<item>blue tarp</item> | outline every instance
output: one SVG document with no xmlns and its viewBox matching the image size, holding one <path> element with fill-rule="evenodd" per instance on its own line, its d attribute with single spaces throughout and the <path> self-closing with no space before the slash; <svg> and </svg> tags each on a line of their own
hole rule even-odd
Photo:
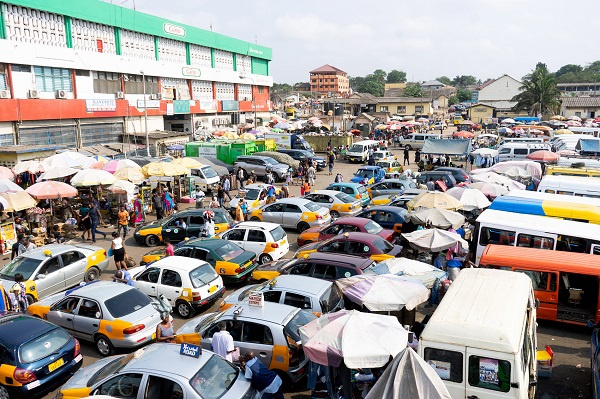
<svg viewBox="0 0 600 399">
<path fill-rule="evenodd" d="M 580 153 L 585 154 L 600 154 L 600 140 L 596 139 L 580 139 L 576 147 L 576 149 L 580 151 Z"/>
</svg>

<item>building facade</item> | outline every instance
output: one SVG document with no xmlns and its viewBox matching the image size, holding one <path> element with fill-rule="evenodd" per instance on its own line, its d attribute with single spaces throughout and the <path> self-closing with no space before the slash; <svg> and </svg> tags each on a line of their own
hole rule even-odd
<svg viewBox="0 0 600 399">
<path fill-rule="evenodd" d="M 387 112 L 392 115 L 403 116 L 429 117 L 433 115 L 434 111 L 433 107 L 432 100 L 424 97 L 423 98 L 415 97 L 377 97 L 377 104 L 376 108 L 377 112 Z"/>
<path fill-rule="evenodd" d="M 576 116 L 585 119 L 592 119 L 600 117 L 600 97 L 563 97 L 561 107 L 561 115 L 567 117 Z"/>
<path fill-rule="evenodd" d="M 522 84 L 521 82 L 505 74 L 497 79 L 493 79 L 486 82 L 477 88 L 476 92 L 473 96 L 473 101 L 480 103 L 484 103 L 495 108 L 498 116 L 511 115 L 511 109 L 517 103 L 511 99 L 520 93 Z"/>
<path fill-rule="evenodd" d="M 269 90 L 274 80 L 269 76 L 270 48 L 196 28 L 97 0 L 0 0 L 0 145 L 57 145 L 64 148 L 79 148 L 97 144 L 128 142 L 125 136 L 142 132 L 167 130 L 192 133 L 200 128 L 241 123 L 256 117 L 268 118 L 270 109 Z"/>
<path fill-rule="evenodd" d="M 557 87 L 563 96 L 600 96 L 600 82 L 590 82 L 586 83 L 558 83 Z"/>
<path fill-rule="evenodd" d="M 329 94 L 334 96 L 347 96 L 350 92 L 350 85 L 347 73 L 336 67 L 326 64 L 314 70 L 310 71 L 310 78 L 311 92 L 318 94 Z"/>
</svg>

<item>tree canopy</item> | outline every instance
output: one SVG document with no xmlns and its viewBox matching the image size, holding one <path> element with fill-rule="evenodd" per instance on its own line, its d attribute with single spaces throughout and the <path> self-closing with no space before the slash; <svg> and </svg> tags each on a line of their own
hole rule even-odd
<svg viewBox="0 0 600 399">
<path fill-rule="evenodd" d="M 364 77 L 349 77 L 351 87 L 355 92 L 364 93 L 369 93 L 375 96 L 380 97 L 384 95 L 385 87 L 385 83 L 401 83 L 406 81 L 406 73 L 400 70 L 393 69 L 389 74 L 381 69 L 377 69 L 373 73 L 369 74 Z"/>
<path fill-rule="evenodd" d="M 584 67 L 576 64 L 568 64 L 563 66 L 556 71 L 554 75 L 558 83 L 570 83 L 593 82 L 600 82 L 600 61 L 594 61 Z"/>
<path fill-rule="evenodd" d="M 452 81 L 452 85 L 456 87 L 464 87 L 477 84 L 477 80 L 474 76 L 470 75 L 459 75 L 461 76 L 456 76 Z"/>
<path fill-rule="evenodd" d="M 424 93 L 420 85 L 416 83 L 412 83 L 408 84 L 404 91 L 404 95 L 408 97 L 420 97 L 424 95 Z"/>
<path fill-rule="evenodd" d="M 407 79 L 407 75 L 406 72 L 394 69 L 387 74 L 387 83 L 405 83 Z"/>
<path fill-rule="evenodd" d="M 437 77 L 436 80 L 444 84 L 445 85 L 452 85 L 452 81 L 449 77 L 445 76 L 440 76 L 442 77 Z"/>
<path fill-rule="evenodd" d="M 554 75 L 548 71 L 546 64 L 542 63 L 538 63 L 533 71 L 529 74 L 523 77 L 523 81 L 522 92 L 513 97 L 512 101 L 518 102 L 513 108 L 515 110 L 527 110 L 531 115 L 542 114 L 554 114 L 558 112 L 560 105 L 560 93 L 556 85 L 556 80 Z"/>
</svg>

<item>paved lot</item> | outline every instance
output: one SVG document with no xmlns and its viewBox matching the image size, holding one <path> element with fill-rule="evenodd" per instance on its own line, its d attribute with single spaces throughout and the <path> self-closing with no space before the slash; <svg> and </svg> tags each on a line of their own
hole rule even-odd
<svg viewBox="0 0 600 399">
<path fill-rule="evenodd" d="M 577 327 L 555 323 L 539 322 L 538 331 L 538 348 L 543 348 L 547 345 L 552 346 L 555 354 L 554 372 L 551 379 L 540 379 L 536 397 L 544 399 L 563 398 L 590 398 L 590 363 L 589 359 L 590 345 L 589 341 L 590 333 L 589 328 Z M 92 343 L 82 342 L 82 352 L 84 356 L 84 366 L 95 362 L 99 357 Z M 130 236 L 126 241 L 129 255 L 133 256 L 138 262 L 143 254 L 147 252 L 149 248 L 137 245 Z M 286 398 L 301 399 L 308 399 L 309 395 L 305 388 L 305 379 L 296 386 L 291 388 L 290 393 L 286 394 Z M 341 161 L 336 163 L 334 173 L 341 172 L 347 181 L 359 165 L 351 164 Z M 324 188 L 333 181 L 334 176 L 329 176 L 326 170 L 318 173 L 316 184 L 316 189 Z M 293 243 L 287 256 L 291 257 L 297 248 L 296 242 L 297 232 L 289 230 L 288 235 L 289 241 Z M 109 280 L 116 269 L 112 261 L 109 269 L 100 278 Z M 98 245 L 108 248 L 110 244 L 109 238 L 105 240 L 99 238 Z M 298 186 L 291 186 L 291 193 L 295 196 L 300 196 L 300 190 Z M 417 320 L 422 319 L 424 313 L 429 313 L 432 309 L 422 308 Z M 180 326 L 185 322 L 175 315 L 175 328 Z M 392 149 L 400 161 L 402 157 L 401 149 Z M 217 310 L 219 302 L 204 311 L 211 312 Z M 53 398 L 55 393 L 51 393 L 45 398 Z M 2 264 L 7 263 L 7 259 L 2 259 Z M 411 165 L 412 170 L 416 170 L 415 166 Z M 226 295 L 232 290 L 228 289 Z"/>
</svg>

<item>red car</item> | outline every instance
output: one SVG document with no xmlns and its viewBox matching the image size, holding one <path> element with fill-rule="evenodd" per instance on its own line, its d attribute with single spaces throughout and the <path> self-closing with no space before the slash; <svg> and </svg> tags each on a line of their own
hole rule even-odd
<svg viewBox="0 0 600 399">
<path fill-rule="evenodd" d="M 300 247 L 306 244 L 314 242 L 322 241 L 347 232 L 362 232 L 371 234 L 375 234 L 392 243 L 396 242 L 396 236 L 394 231 L 389 229 L 385 229 L 375 222 L 369 219 L 360 217 L 343 217 L 328 225 L 324 226 L 317 226 L 307 229 L 298 236 L 297 243 Z"/>
</svg>

